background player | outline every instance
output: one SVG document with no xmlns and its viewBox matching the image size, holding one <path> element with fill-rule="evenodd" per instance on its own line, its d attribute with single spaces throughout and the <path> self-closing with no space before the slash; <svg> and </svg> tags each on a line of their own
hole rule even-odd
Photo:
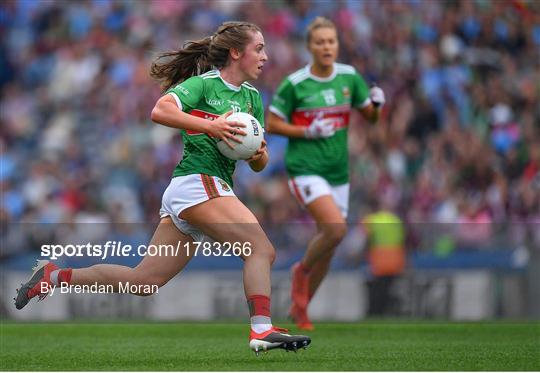
<svg viewBox="0 0 540 373">
<path fill-rule="evenodd" d="M 151 116 L 153 121 L 166 126 L 182 130 L 184 146 L 183 158 L 174 169 L 172 181 L 164 193 L 160 212 L 161 220 L 151 241 L 152 245 L 204 240 L 206 235 L 219 242 L 251 242 L 253 250 L 250 256 L 244 256 L 243 280 L 251 318 L 250 347 L 255 351 L 277 348 L 293 350 L 310 344 L 309 337 L 284 334 L 282 329 L 273 327 L 270 316 L 270 271 L 275 255 L 274 249 L 253 214 L 234 194 L 232 176 L 236 163 L 220 154 L 215 143 L 219 138 L 232 146 L 232 141 L 241 142 L 233 134 L 244 134 L 235 127 L 242 124 L 226 120 L 233 111 L 249 112 L 264 124 L 264 110 L 259 92 L 246 81 L 257 79 L 267 58 L 264 48 L 264 39 L 259 28 L 254 24 L 242 22 L 226 22 L 211 36 L 198 41 L 188 42 L 183 49 L 163 54 L 152 64 L 151 75 L 161 82 L 166 93 L 157 101 Z M 164 285 L 186 265 L 190 259 L 183 251 L 180 256 L 146 256 L 136 268 L 106 264 L 77 269 L 60 269 L 51 262 L 41 261 L 29 281 L 18 290 L 16 308 L 21 309 L 35 296 L 43 298 L 48 294 L 40 289 L 43 281 L 50 286 L 66 283 L 73 285 L 112 285 L 118 290 L 119 283 Z M 265 167 L 268 159 L 265 142 L 257 153 L 247 161 L 256 173 Z"/>
<path fill-rule="evenodd" d="M 292 305 L 289 313 L 301 329 L 313 329 L 307 314 L 308 305 L 328 270 L 335 249 L 346 233 L 346 219 L 348 211 L 349 187 L 347 133 L 351 108 L 357 108 L 364 118 L 373 123 L 378 120 L 380 109 L 385 101 L 384 92 L 378 87 L 368 88 L 364 80 L 352 66 L 336 63 L 338 52 L 338 40 L 336 26 L 328 19 L 317 17 L 307 28 L 307 47 L 312 56 L 312 63 L 291 74 L 281 83 L 273 99 L 268 120 L 268 132 L 290 137 L 285 157 L 291 191 L 301 204 L 305 206 L 317 224 L 317 233 L 309 243 L 303 259 L 292 267 Z"/>
</svg>

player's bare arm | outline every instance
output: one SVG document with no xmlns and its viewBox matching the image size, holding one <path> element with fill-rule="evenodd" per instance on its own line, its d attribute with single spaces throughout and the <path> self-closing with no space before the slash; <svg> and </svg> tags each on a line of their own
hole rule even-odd
<svg viewBox="0 0 540 373">
<path fill-rule="evenodd" d="M 227 118 L 233 111 L 228 112 L 214 120 L 210 120 L 193 116 L 184 112 L 178 108 L 177 103 L 171 95 L 165 95 L 158 100 L 151 113 L 151 120 L 162 125 L 173 128 L 189 130 L 206 133 L 213 137 L 221 139 L 225 142 L 232 148 L 234 147 L 228 139 L 241 143 L 242 141 L 234 135 L 245 135 L 245 132 L 235 127 L 245 127 L 245 125 L 236 121 L 227 121 Z"/>
<path fill-rule="evenodd" d="M 299 138 L 305 137 L 305 128 L 299 126 L 295 126 L 291 124 L 286 122 L 280 117 L 274 113 L 270 112 L 267 121 L 267 125 L 266 129 L 268 133 L 276 134 L 288 137 Z"/>
<path fill-rule="evenodd" d="M 372 103 L 360 109 L 359 110 L 359 111 L 364 119 L 373 124 L 377 122 L 379 120 L 380 114 L 380 107 L 377 107 Z"/>
</svg>

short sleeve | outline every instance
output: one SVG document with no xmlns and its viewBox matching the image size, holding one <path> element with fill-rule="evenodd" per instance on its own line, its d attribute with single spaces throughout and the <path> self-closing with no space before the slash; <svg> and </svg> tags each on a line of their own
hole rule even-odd
<svg viewBox="0 0 540 373">
<path fill-rule="evenodd" d="M 288 121 L 291 115 L 294 108 L 295 102 L 295 96 L 294 87 L 289 79 L 285 79 L 280 85 L 272 98 L 272 102 L 269 108 L 271 112 L 277 115 L 286 121 Z"/>
<path fill-rule="evenodd" d="M 265 127 L 264 118 L 264 106 L 261 95 L 257 93 L 255 100 L 254 99 L 255 104 L 253 110 L 253 115 L 259 122 L 263 128 Z"/>
<path fill-rule="evenodd" d="M 352 93 L 353 91 L 352 100 L 352 106 L 356 108 L 362 108 L 370 104 L 369 94 L 369 90 L 368 86 L 362 76 L 355 72 L 352 80 L 353 86 Z"/>
<path fill-rule="evenodd" d="M 168 90 L 165 94 L 170 94 L 174 98 L 178 105 L 181 110 L 185 112 L 189 112 L 198 106 L 198 104 L 203 95 L 204 91 L 204 83 L 203 79 L 198 76 L 194 76 L 189 78 L 183 82 Z"/>
</svg>

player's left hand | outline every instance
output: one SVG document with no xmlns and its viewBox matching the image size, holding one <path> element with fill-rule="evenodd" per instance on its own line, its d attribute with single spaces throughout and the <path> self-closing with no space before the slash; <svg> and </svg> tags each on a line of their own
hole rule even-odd
<svg viewBox="0 0 540 373">
<path fill-rule="evenodd" d="M 257 152 L 245 161 L 249 162 L 257 161 L 260 159 L 261 159 L 266 151 L 266 140 L 263 139 L 260 148 L 256 151 Z"/>
<path fill-rule="evenodd" d="M 370 87 L 369 96 L 374 106 L 379 108 L 383 106 L 385 103 L 385 96 L 383 91 L 380 87 L 376 86 Z"/>
</svg>

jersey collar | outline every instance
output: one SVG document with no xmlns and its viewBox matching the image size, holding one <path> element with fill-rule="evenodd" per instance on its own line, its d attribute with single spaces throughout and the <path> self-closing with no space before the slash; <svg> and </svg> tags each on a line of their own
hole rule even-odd
<svg viewBox="0 0 540 373">
<path fill-rule="evenodd" d="M 241 90 L 241 86 L 236 86 L 224 80 L 221 75 L 220 70 L 216 69 L 218 75 L 222 82 L 230 89 L 237 92 Z"/>
<path fill-rule="evenodd" d="M 311 68 L 312 64 L 310 62 L 305 68 L 307 73 L 310 78 L 316 81 L 321 82 L 328 82 L 332 80 L 336 77 L 337 71 L 336 63 L 333 63 L 331 76 L 325 77 L 320 77 L 316 76 L 311 73 Z"/>
</svg>

